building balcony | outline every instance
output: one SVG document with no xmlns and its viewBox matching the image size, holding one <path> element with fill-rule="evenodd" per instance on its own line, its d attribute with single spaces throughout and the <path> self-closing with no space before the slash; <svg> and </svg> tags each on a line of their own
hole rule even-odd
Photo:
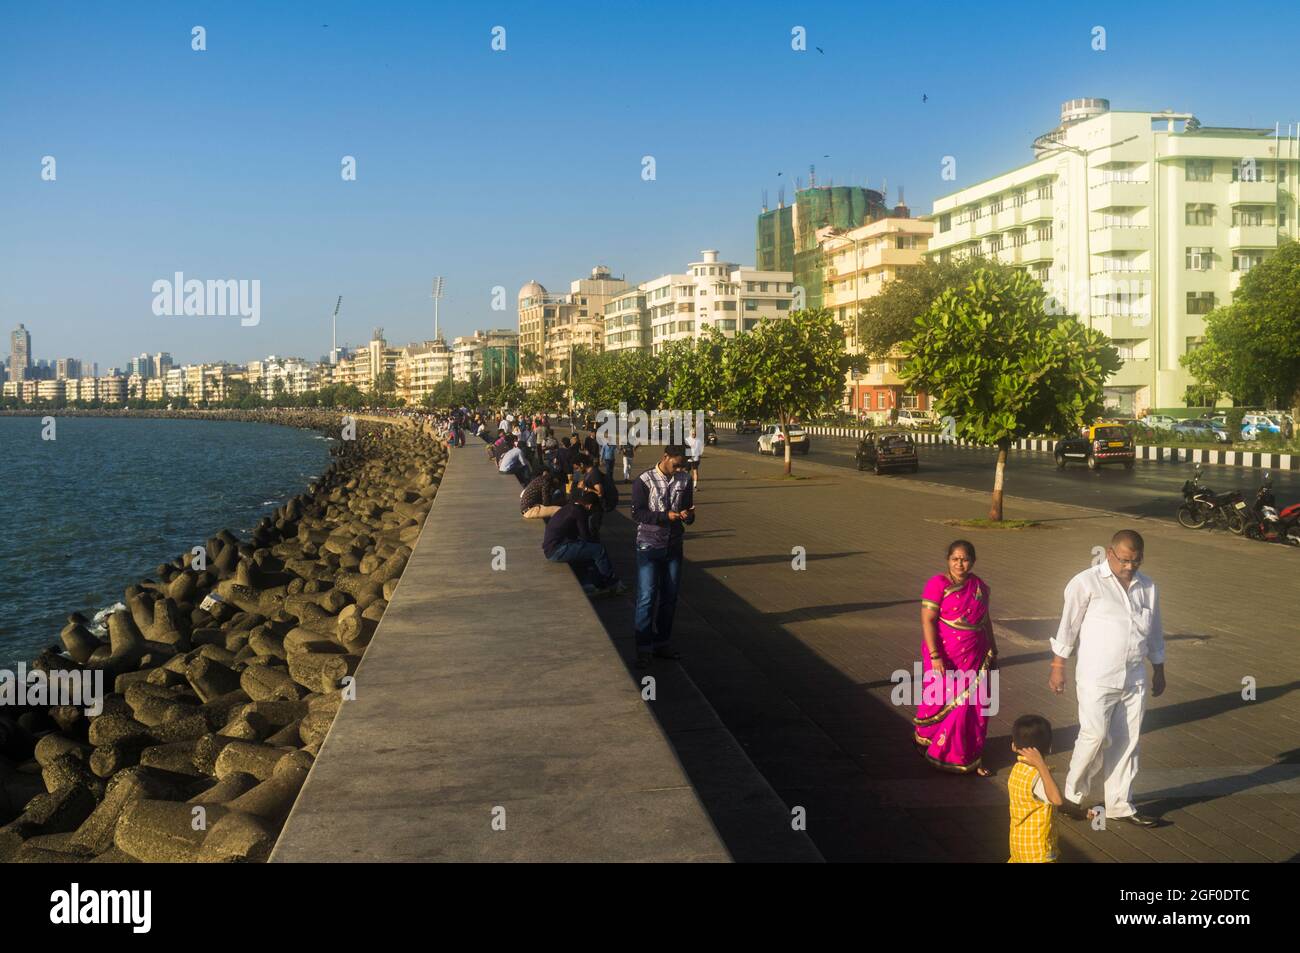
<svg viewBox="0 0 1300 953">
<path fill-rule="evenodd" d="M 1035 221 L 1052 220 L 1054 216 L 1054 200 L 1050 198 L 1039 199 L 1035 198 L 1027 198 L 1023 205 L 1010 208 L 1015 217 L 1011 225 L 1019 225 Z"/>
<path fill-rule="evenodd" d="M 1030 241 L 1012 250 L 1019 253 L 1019 257 L 1014 260 L 1018 263 L 1051 262 L 1054 258 L 1053 240 L 1048 239 Z"/>
<path fill-rule="evenodd" d="M 1278 241 L 1278 227 L 1272 223 L 1267 225 L 1250 225 L 1232 226 L 1229 230 L 1229 246 L 1234 249 L 1245 248 L 1276 248 Z"/>
<path fill-rule="evenodd" d="M 1230 205 L 1254 204 L 1263 205 L 1275 205 L 1277 201 L 1277 184 L 1273 181 L 1237 181 L 1229 184 L 1228 199 Z"/>
<path fill-rule="evenodd" d="M 1149 182 L 1112 181 L 1092 185 L 1089 194 L 1089 205 L 1093 212 L 1109 208 L 1126 207 L 1145 207 L 1151 204 L 1151 190 Z"/>
<path fill-rule="evenodd" d="M 1151 234 L 1149 228 L 1132 226 L 1111 226 L 1093 230 L 1090 234 L 1091 254 L 1103 254 L 1114 251 L 1149 251 L 1151 247 Z"/>
</svg>

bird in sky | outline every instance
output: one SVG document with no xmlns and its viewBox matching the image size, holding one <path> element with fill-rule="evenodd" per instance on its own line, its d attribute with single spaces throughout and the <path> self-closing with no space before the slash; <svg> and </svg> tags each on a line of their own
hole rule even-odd
<svg viewBox="0 0 1300 953">
<path fill-rule="evenodd" d="M 819 47 L 815 47 L 818 52 L 823 54 L 824 56 L 824 51 L 823 49 Z"/>
<path fill-rule="evenodd" d="M 923 103 L 924 103 L 928 101 L 928 95 L 924 94 L 923 95 L 922 99 Z"/>
</svg>

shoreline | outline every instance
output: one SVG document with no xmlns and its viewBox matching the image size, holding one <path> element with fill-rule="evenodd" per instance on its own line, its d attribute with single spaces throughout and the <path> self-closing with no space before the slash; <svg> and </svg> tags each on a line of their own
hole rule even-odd
<svg viewBox="0 0 1300 953">
<path fill-rule="evenodd" d="M 79 411 L 76 416 L 167 417 L 273 423 L 321 431 L 335 438 L 325 472 L 240 539 L 226 528 L 125 590 L 122 608 L 107 615 L 105 640 L 94 635 L 84 614 L 72 612 L 61 634 L 62 645 L 45 649 L 28 665 L 52 684 L 94 674 L 106 687 L 98 715 L 74 704 L 0 706 L 0 862 L 265 861 L 294 801 L 409 558 L 438 487 L 448 453 L 430 427 L 398 417 L 391 420 L 354 413 L 355 440 L 339 440 L 343 412 L 293 408 L 268 411 Z"/>
</svg>

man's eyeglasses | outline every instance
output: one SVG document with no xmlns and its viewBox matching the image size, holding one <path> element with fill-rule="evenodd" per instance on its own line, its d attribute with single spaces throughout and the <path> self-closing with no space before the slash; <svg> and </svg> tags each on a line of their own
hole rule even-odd
<svg viewBox="0 0 1300 953">
<path fill-rule="evenodd" d="M 1113 548 L 1109 548 L 1109 552 L 1120 565 L 1128 567 L 1137 568 L 1143 563 L 1143 555 L 1139 553 L 1134 559 L 1124 559 L 1118 556 Z"/>
</svg>

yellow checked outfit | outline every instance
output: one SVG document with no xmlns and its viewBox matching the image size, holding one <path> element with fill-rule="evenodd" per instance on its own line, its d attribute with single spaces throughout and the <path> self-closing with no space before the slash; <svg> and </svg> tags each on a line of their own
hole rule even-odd
<svg viewBox="0 0 1300 953">
<path fill-rule="evenodd" d="M 1010 810 L 1010 863 L 1034 863 L 1055 862 L 1058 856 L 1054 806 L 1045 800 L 1038 771 L 1022 760 L 1018 761 L 1011 771 L 1008 783 Z"/>
</svg>

